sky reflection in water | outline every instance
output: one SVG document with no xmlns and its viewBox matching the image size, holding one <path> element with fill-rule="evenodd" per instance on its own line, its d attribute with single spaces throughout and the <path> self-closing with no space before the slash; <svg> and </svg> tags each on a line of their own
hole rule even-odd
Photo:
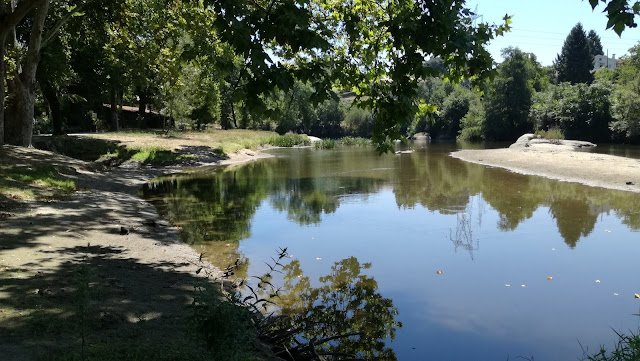
<svg viewBox="0 0 640 361">
<path fill-rule="evenodd" d="M 242 256 L 244 267 L 237 276 L 258 275 L 265 271 L 264 261 L 274 254 L 276 247 L 287 247 L 312 283 L 328 273 L 334 263 L 354 256 L 360 263 L 372 263 L 365 273 L 374 278 L 383 297 L 392 299 L 404 327 L 398 330 L 396 340 L 389 344 L 400 360 L 505 360 L 522 356 L 539 360 L 567 360 L 581 356 L 579 341 L 594 351 L 598 345 L 610 342 L 616 337 L 611 328 L 622 331 L 638 328 L 640 303 L 632 295 L 640 290 L 637 256 L 640 252 L 640 195 L 520 175 L 467 163 L 446 156 L 454 145 L 430 145 L 411 154 L 378 156 L 372 149 L 349 148 L 331 151 L 301 149 L 272 151 L 279 157 L 187 176 L 157 180 L 144 189 L 145 194 L 169 220 L 182 227 L 182 234 L 198 251 L 216 255 L 211 261 L 223 266 Z"/>
</svg>

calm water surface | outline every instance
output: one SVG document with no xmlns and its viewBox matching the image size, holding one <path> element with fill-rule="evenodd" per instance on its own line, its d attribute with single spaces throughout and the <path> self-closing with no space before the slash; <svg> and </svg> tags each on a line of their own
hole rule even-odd
<svg viewBox="0 0 640 361">
<path fill-rule="evenodd" d="M 182 236 L 213 262 L 223 267 L 241 257 L 243 267 L 236 276 L 258 275 L 266 272 L 265 264 L 279 247 L 286 247 L 292 256 L 281 283 L 302 292 L 339 279 L 357 279 L 393 304 L 403 325 L 387 345 L 399 360 L 512 360 L 520 356 L 537 360 L 574 360 L 582 355 L 580 343 L 594 352 L 600 344 L 611 344 L 616 338 L 613 330 L 638 330 L 640 302 L 632 296 L 640 291 L 640 195 L 515 174 L 502 170 L 466 163 L 448 156 L 456 145 L 424 145 L 413 154 L 378 156 L 373 149 L 345 148 L 337 150 L 285 149 L 271 151 L 276 157 L 239 166 L 213 169 L 195 174 L 159 179 L 145 186 L 144 193 L 171 222 L 182 227 Z"/>
</svg>

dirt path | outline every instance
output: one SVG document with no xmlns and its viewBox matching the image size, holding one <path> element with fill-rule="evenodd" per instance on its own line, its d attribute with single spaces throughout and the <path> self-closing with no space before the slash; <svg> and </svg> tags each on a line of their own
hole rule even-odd
<svg viewBox="0 0 640 361">
<path fill-rule="evenodd" d="M 113 354 L 135 350 L 146 353 L 144 359 L 171 359 L 175 352 L 197 358 L 205 353 L 196 346 L 183 327 L 194 284 L 199 279 L 195 274 L 199 255 L 179 238 L 178 231 L 161 218 L 153 207 L 135 195 L 141 184 L 165 171 L 147 168 L 118 169 L 105 173 L 93 171 L 91 164 L 43 151 L 5 146 L 2 150 L 2 161 L 25 166 L 52 164 L 64 168 L 80 190 L 62 201 L 51 203 L 30 203 L 28 209 L 20 214 L 0 220 L 0 360 L 31 360 L 60 353 L 79 353 L 83 328 L 88 349 L 98 352 L 106 348 Z M 256 152 L 243 151 L 230 157 L 225 163 L 241 162 L 260 157 Z"/>
<path fill-rule="evenodd" d="M 540 176 L 565 181 L 581 183 L 586 185 L 640 193 L 640 160 L 601 154 L 575 151 L 573 146 L 549 144 L 532 144 L 528 146 L 485 150 L 462 150 L 450 154 L 455 158 L 474 163 L 503 168 L 517 173 Z"/>
</svg>

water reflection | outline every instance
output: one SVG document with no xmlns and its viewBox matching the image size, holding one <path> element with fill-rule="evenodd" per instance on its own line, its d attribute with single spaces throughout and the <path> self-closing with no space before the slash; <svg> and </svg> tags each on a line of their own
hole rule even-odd
<svg viewBox="0 0 640 361">
<path fill-rule="evenodd" d="M 378 156 L 374 151 L 359 149 L 333 152 L 289 151 L 287 158 L 276 158 L 229 168 L 211 170 L 206 172 L 160 179 L 148 184 L 143 191 L 145 197 L 153 202 L 162 214 L 181 229 L 182 236 L 190 243 L 203 245 L 204 250 L 211 241 L 224 242 L 225 246 L 219 246 L 207 253 L 219 254 L 221 248 L 228 248 L 220 265 L 236 260 L 238 242 L 250 236 L 251 220 L 263 201 L 268 200 L 272 208 L 286 213 L 288 219 L 302 225 L 319 225 L 324 215 L 335 213 L 345 199 L 355 196 L 363 199 L 387 186 L 392 187 L 398 209 L 410 209 L 420 206 L 443 215 L 458 214 L 460 226 L 450 238 L 456 247 L 463 247 L 470 251 L 478 247 L 470 239 L 469 218 L 462 214 L 469 208 L 472 198 L 477 197 L 500 214 L 496 228 L 502 231 L 512 231 L 541 208 L 547 208 L 566 244 L 573 249 L 581 238 L 588 236 L 593 230 L 599 215 L 612 212 L 634 231 L 640 229 L 640 196 L 619 191 L 607 190 L 517 174 L 467 163 L 448 157 L 449 147 L 439 148 L 432 146 L 411 154 Z"/>
<path fill-rule="evenodd" d="M 285 179 L 281 187 L 274 189 L 270 199 L 272 207 L 281 212 L 287 212 L 288 219 L 302 225 L 320 224 L 321 220 L 321 215 L 334 213 L 339 207 L 341 198 L 347 195 L 376 193 L 384 182 L 378 179 L 360 178 L 342 178 L 319 178 Z"/>
<path fill-rule="evenodd" d="M 378 285 L 374 278 L 363 273 L 372 266 L 368 263 L 361 263 L 353 256 L 334 263 L 329 274 L 319 278 L 319 286 L 313 286 L 314 282 L 304 275 L 298 260 L 293 261 L 284 267 L 284 284 L 277 301 L 282 317 L 278 317 L 272 327 L 276 334 L 281 334 L 285 330 L 290 333 L 279 343 L 278 356 L 288 359 L 302 360 L 307 359 L 318 359 L 313 355 L 322 355 L 334 360 L 353 360 L 357 359 L 393 361 L 397 359 L 394 351 L 386 345 L 386 341 L 393 340 L 397 328 L 402 326 L 395 319 L 398 312 L 391 299 L 385 298 L 378 292 Z M 315 345 L 315 351 L 311 349 L 310 345 Z"/>
<path fill-rule="evenodd" d="M 469 254 L 472 260 L 474 259 L 474 251 L 478 250 L 479 246 L 479 240 L 474 239 L 473 232 L 474 216 L 473 218 L 474 208 L 473 200 L 471 201 L 469 206 L 466 211 L 456 214 L 456 227 L 455 232 L 451 229 L 449 237 L 453 244 L 456 252 L 460 248 L 466 250 Z M 482 222 L 482 215 L 484 208 L 481 200 L 478 207 L 479 212 L 476 220 L 477 226 L 481 226 Z"/>
</svg>

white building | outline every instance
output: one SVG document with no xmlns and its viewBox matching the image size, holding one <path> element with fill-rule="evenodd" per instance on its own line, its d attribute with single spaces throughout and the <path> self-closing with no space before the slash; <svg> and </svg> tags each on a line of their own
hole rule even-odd
<svg viewBox="0 0 640 361">
<path fill-rule="evenodd" d="M 607 56 L 603 55 L 596 55 L 594 58 L 594 71 L 597 71 L 604 68 L 614 69 L 617 65 L 618 64 L 618 60 L 616 58 L 615 54 L 613 54 L 612 58 L 608 58 Z"/>
</svg>

